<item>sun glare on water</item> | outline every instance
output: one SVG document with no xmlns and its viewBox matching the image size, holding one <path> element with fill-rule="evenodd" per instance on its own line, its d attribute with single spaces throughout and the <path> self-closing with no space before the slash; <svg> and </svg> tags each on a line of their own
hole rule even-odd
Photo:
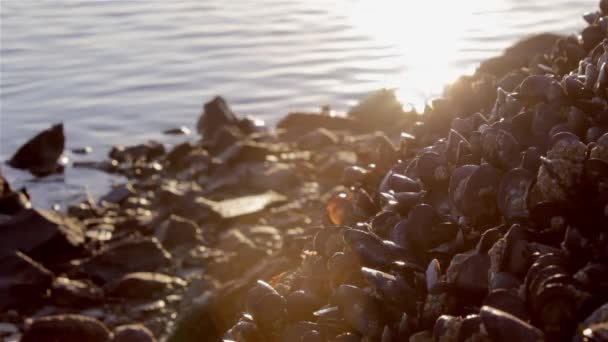
<svg viewBox="0 0 608 342">
<path fill-rule="evenodd" d="M 355 28 L 380 43 L 393 47 L 401 57 L 408 69 L 395 74 L 391 79 L 382 80 L 385 86 L 396 88 L 399 98 L 404 103 L 412 105 L 420 111 L 428 98 L 439 95 L 444 86 L 454 80 L 464 72 L 472 72 L 475 70 L 463 70 L 455 65 L 455 56 L 462 53 L 462 42 L 474 27 L 492 27 L 492 22 L 482 23 L 483 20 L 489 20 L 487 16 L 480 15 L 494 0 L 482 1 L 464 0 L 460 1 L 442 0 L 424 0 L 420 1 L 398 0 L 361 0 L 350 7 L 350 17 Z"/>
</svg>

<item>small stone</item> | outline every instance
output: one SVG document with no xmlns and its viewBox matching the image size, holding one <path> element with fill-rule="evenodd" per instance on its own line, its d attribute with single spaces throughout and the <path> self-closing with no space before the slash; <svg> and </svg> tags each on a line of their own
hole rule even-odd
<svg viewBox="0 0 608 342">
<path fill-rule="evenodd" d="M 121 203 L 127 199 L 127 198 L 135 193 L 134 187 L 130 184 L 124 184 L 113 188 L 111 191 L 100 199 L 100 203 L 105 202 L 117 204 Z"/>
<path fill-rule="evenodd" d="M 21 342 L 57 341 L 65 342 L 107 342 L 111 341 L 111 333 L 103 323 L 93 318 L 80 315 L 70 314 L 64 315 L 55 315 L 33 319 L 29 324 L 23 336 Z"/>
<path fill-rule="evenodd" d="M 17 326 L 13 324 L 4 322 L 0 322 L 0 336 L 17 333 L 19 331 Z"/>
<path fill-rule="evenodd" d="M 191 130 L 188 127 L 182 126 L 174 128 L 173 128 L 163 131 L 164 134 L 169 135 L 187 135 L 191 134 Z"/>
<path fill-rule="evenodd" d="M 88 154 L 92 153 L 93 150 L 92 147 L 88 146 L 84 146 L 86 147 L 75 148 L 70 151 L 75 154 L 80 154 L 85 155 L 83 154 Z"/>
<path fill-rule="evenodd" d="M 143 272 L 137 272 L 133 273 L 130 273 L 110 283 L 106 287 L 106 293 L 111 296 L 122 298 L 154 298 L 158 295 L 174 287 L 174 285 L 179 281 L 174 281 L 173 277 L 161 273 Z"/>
<path fill-rule="evenodd" d="M 130 325 L 125 325 L 117 327 L 114 331 L 114 337 L 113 342 L 157 342 L 154 336 L 150 330 L 144 326 L 139 324 L 132 324 Z"/>
</svg>

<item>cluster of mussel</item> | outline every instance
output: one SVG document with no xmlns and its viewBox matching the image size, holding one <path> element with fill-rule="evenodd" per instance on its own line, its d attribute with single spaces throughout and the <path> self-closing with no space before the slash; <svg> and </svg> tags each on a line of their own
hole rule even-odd
<svg viewBox="0 0 608 342">
<path fill-rule="evenodd" d="M 590 24 L 579 37 L 560 38 L 550 54 L 536 57 L 530 66 L 496 77 L 479 77 L 468 86 L 475 97 L 495 92 L 490 101 L 478 101 L 478 107 L 462 106 L 446 92 L 446 98 L 435 100 L 432 107 L 413 128 L 413 135 L 403 134 L 396 160 L 388 170 L 374 165 L 347 167 L 343 182 L 350 187 L 329 200 L 327 207 L 330 225 L 323 227 L 307 243 L 300 268 L 267 282 L 257 281 L 246 298 L 246 312 L 225 335 L 226 340 L 245 341 L 469 341 L 495 340 L 500 341 L 607 341 L 608 337 L 608 45 L 608 2 L 601 2 L 601 11 L 584 16 Z"/>
</svg>

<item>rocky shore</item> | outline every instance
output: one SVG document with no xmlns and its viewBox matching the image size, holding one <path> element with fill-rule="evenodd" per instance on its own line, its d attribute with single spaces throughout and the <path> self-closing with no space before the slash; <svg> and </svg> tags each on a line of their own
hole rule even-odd
<svg viewBox="0 0 608 342">
<path fill-rule="evenodd" d="M 126 176 L 130 182 L 116 187 L 97 201 L 90 199 L 61 211 L 32 208 L 27 189 L 15 189 L 0 175 L 0 341 L 34 341 L 292 341 L 607 341 L 608 333 L 608 1 L 601 1 L 599 10 L 583 16 L 589 25 L 577 36 L 538 35 L 517 43 L 502 55 L 482 63 L 475 75 L 460 78 L 421 113 L 405 112 L 390 89 L 374 92 L 343 116 L 335 116 L 327 106 L 318 113 L 290 113 L 273 128 L 234 113 L 220 96 L 206 103 L 196 126 L 199 137 L 168 148 L 154 140 L 134 146 L 115 146 L 104 161 L 76 161 L 73 167 L 86 167 Z M 61 157 L 66 140 L 60 123 L 39 134 L 15 152 L 8 165 L 42 176 L 62 171 L 66 166 Z M 188 128 L 167 129 L 166 134 L 189 134 Z"/>
</svg>

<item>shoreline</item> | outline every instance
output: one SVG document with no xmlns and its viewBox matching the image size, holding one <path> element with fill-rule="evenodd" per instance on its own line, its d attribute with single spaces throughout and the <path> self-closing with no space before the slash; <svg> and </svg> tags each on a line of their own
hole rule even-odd
<svg viewBox="0 0 608 342">
<path fill-rule="evenodd" d="M 473 338 L 538 340 L 579 335 L 585 329 L 606 334 L 598 320 L 608 315 L 604 270 L 608 270 L 608 220 L 604 213 L 608 198 L 604 188 L 608 177 L 608 137 L 605 120 L 608 79 L 608 51 L 603 52 L 608 22 L 599 11 L 582 34 L 582 41 L 546 34 L 531 37 L 505 50 L 505 55 L 485 61 L 474 75 L 460 77 L 421 113 L 406 112 L 390 90 L 373 92 L 342 117 L 316 113 L 290 113 L 273 130 L 259 125 L 255 120 L 235 114 L 220 96 L 206 103 L 195 129 L 202 139 L 180 143 L 168 150 L 161 144 L 152 142 L 111 149 L 108 160 L 78 165 L 128 177 L 130 183 L 116 187 L 97 202 L 88 200 L 68 208 L 66 214 L 31 208 L 27 192 L 13 189 L 0 178 L 0 337 L 30 341 L 55 337 L 76 340 L 107 341 L 137 337 L 144 341 L 198 341 L 225 338 L 240 341 L 346 341 L 363 339 L 389 341 Z M 44 174 L 55 172 L 66 141 L 61 127 L 57 126 L 42 133 L 13 157 L 10 164 Z M 602 14 L 608 14 L 608 5 L 601 1 Z M 552 300 L 564 304 L 552 308 Z"/>
</svg>

